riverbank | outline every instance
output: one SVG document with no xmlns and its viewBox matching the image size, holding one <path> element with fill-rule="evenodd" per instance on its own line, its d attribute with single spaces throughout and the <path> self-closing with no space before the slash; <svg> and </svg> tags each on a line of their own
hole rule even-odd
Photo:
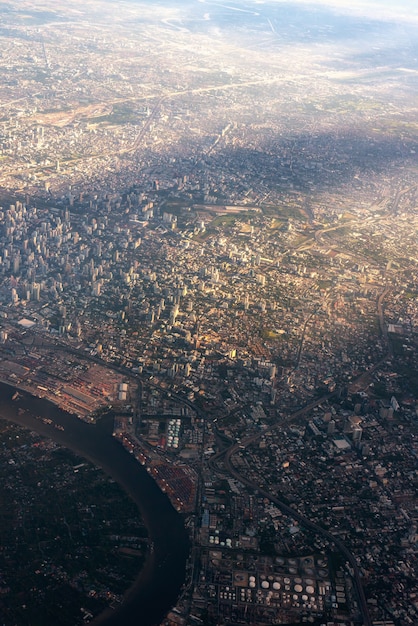
<svg viewBox="0 0 418 626">
<path fill-rule="evenodd" d="M 24 391 L 19 391 L 19 396 L 13 400 L 16 389 L 4 383 L 0 383 L 0 416 L 54 440 L 100 467 L 116 481 L 130 496 L 136 504 L 146 527 L 152 547 L 145 563 L 134 584 L 126 593 L 123 604 L 115 611 L 110 609 L 91 622 L 103 626 L 153 626 L 158 624 L 176 601 L 185 577 L 185 566 L 189 550 L 189 541 L 181 516 L 175 511 L 166 495 L 161 491 L 145 469 L 109 434 L 108 429 L 81 421 L 77 417 L 63 411 L 47 400 L 34 397 Z"/>
</svg>

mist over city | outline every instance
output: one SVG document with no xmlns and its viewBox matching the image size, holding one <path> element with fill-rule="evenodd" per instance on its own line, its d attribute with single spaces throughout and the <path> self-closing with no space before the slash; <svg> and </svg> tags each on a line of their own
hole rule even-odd
<svg viewBox="0 0 418 626">
<path fill-rule="evenodd" d="M 404 626 L 418 623 L 417 555 L 418 351 L 418 6 L 409 0 L 272 0 L 220 1 L 10 0 L 0 3 L 0 616 L 9 625 L 199 626 L 248 625 Z"/>
</svg>

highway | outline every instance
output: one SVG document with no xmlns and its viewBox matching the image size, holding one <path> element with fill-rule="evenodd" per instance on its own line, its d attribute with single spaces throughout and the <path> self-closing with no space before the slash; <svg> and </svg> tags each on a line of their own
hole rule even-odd
<svg viewBox="0 0 418 626">
<path fill-rule="evenodd" d="M 254 443 L 264 435 L 296 419 L 305 415 L 315 407 L 337 394 L 338 390 L 333 393 L 323 396 L 291 414 L 279 423 L 272 426 L 243 440 L 240 444 L 236 443 L 232 445 L 227 449 L 219 452 L 213 456 L 210 463 L 212 468 L 216 470 L 216 463 L 223 458 L 224 466 L 228 473 L 247 487 L 268 499 L 284 513 L 296 520 L 306 528 L 313 531 L 335 545 L 335 546 L 346 559 L 353 571 L 353 578 L 364 626 L 372 626 L 362 582 L 361 573 L 355 557 L 340 539 L 327 530 L 283 502 L 270 492 L 240 473 L 234 466 L 232 460 L 236 453 Z M 387 348 L 387 354 L 369 370 L 357 378 L 356 384 L 366 377 L 392 355 L 390 342 L 388 338 L 386 325 L 384 319 L 383 302 L 390 290 L 386 289 L 379 295 L 377 303 L 377 312 L 382 336 Z M 305 328 L 310 318 L 308 317 Z"/>
<path fill-rule="evenodd" d="M 255 442 L 268 432 L 303 415 L 335 394 L 330 394 L 310 403 L 305 407 L 288 416 L 285 420 L 265 431 L 255 434 L 238 444 L 233 445 L 223 453 L 225 469 L 236 479 L 249 488 L 268 499 L 284 513 L 296 520 L 306 528 L 313 531 L 335 545 L 336 547 L 344 556 L 352 568 L 353 572 L 353 578 L 363 622 L 363 626 L 372 626 L 372 622 L 368 611 L 367 602 L 362 583 L 361 573 L 355 557 L 340 539 L 336 537 L 329 531 L 320 526 L 280 500 L 268 491 L 238 472 L 232 462 L 233 456 L 240 450 Z"/>
<path fill-rule="evenodd" d="M 324 528 L 285 503 L 255 482 L 240 473 L 233 465 L 233 458 L 236 453 L 246 448 L 257 441 L 263 436 L 305 415 L 314 408 L 337 394 L 339 390 L 325 395 L 311 402 L 265 430 L 256 433 L 242 440 L 239 444 L 235 443 L 225 450 L 220 451 L 211 458 L 209 462 L 210 467 L 215 471 L 219 470 L 216 463 L 223 458 L 225 470 L 234 478 L 250 489 L 268 499 L 284 513 L 296 520 L 306 528 L 313 531 L 334 545 L 339 552 L 344 556 L 352 568 L 354 585 L 356 590 L 359 608 L 363 622 L 363 626 L 372 626 L 372 622 L 368 611 L 367 602 L 362 583 L 361 573 L 355 557 L 340 539 Z M 97 363 L 104 364 L 102 359 L 79 350 L 57 342 L 43 347 L 59 349 Z M 172 398 L 190 407 L 202 418 L 206 421 L 204 412 L 193 403 L 178 393 L 171 393 Z M 133 376 L 132 370 L 112 364 L 105 364 L 110 368 L 123 374 Z M 381 307 L 383 299 L 387 292 L 385 290 L 379 299 L 379 318 L 383 315 Z M 145 383 L 156 388 L 161 388 L 150 381 L 144 381 Z M 202 473 L 200 472 L 199 480 L 202 481 Z M 203 430 L 206 431 L 206 423 Z M 201 460 L 203 463 L 203 454 Z"/>
<path fill-rule="evenodd" d="M 377 311 L 379 320 L 379 324 L 382 338 L 387 348 L 388 352 L 388 357 L 391 357 L 393 355 L 392 346 L 389 340 L 388 335 L 388 329 L 386 324 L 384 320 L 384 316 L 383 301 L 386 296 L 389 292 L 389 289 L 385 289 L 379 296 L 377 303 Z"/>
</svg>

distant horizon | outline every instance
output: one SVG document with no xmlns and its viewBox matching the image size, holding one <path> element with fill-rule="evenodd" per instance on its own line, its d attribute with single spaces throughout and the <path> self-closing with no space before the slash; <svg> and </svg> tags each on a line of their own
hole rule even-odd
<svg viewBox="0 0 418 626">
<path fill-rule="evenodd" d="M 129 4 L 142 5 L 150 10 L 153 5 L 158 8 L 175 12 L 183 11 L 188 6 L 199 5 L 236 10 L 240 6 L 248 8 L 277 5 L 297 7 L 313 10 L 317 8 L 322 10 L 327 9 L 332 12 L 382 21 L 390 21 L 395 20 L 401 22 L 414 23 L 418 22 L 418 4 L 410 0 L 274 0 L 181 0 L 175 3 L 168 0 L 103 0 L 109 5 L 113 5 L 120 11 Z M 100 0 L 95 0 L 87 5 L 80 4 L 79 0 L 70 0 L 65 3 L 66 9 L 72 5 L 72 9 L 78 12 L 93 4 L 99 4 Z M 42 11 L 45 6 L 49 7 L 51 3 L 47 1 L 37 0 L 36 7 L 31 8 L 36 11 Z M 64 7 L 59 0 L 54 3 L 54 8 L 58 10 Z M 26 3 L 21 3 L 23 9 Z M 9 2 L 10 6 L 13 6 L 13 2 Z"/>
<path fill-rule="evenodd" d="M 418 18 L 418 5 L 410 0 L 401 0 L 397 1 L 391 0 L 245 0 L 246 5 L 249 2 L 260 5 L 265 4 L 281 4 L 306 5 L 311 6 L 320 5 L 334 9 L 347 11 L 351 13 L 361 14 L 368 17 L 375 17 L 379 19 L 385 18 L 387 19 L 396 15 L 405 19 L 410 19 L 412 15 Z M 206 4 L 222 4 L 219 2 L 212 2 L 209 0 L 196 0 Z M 238 2 L 232 0 L 231 5 Z"/>
</svg>

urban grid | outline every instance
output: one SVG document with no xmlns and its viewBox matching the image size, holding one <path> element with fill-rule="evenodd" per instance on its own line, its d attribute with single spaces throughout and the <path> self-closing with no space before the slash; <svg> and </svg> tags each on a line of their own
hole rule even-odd
<svg viewBox="0 0 418 626">
<path fill-rule="evenodd" d="M 203 2 L 166 3 L 86 1 L 11 1 L 1 6 L 0 132 L 0 380 L 16 388 L 12 403 L 23 418 L 25 393 L 42 398 L 91 425 L 113 415 L 113 436 L 149 473 L 183 519 L 191 542 L 180 596 L 163 621 L 164 626 L 305 624 L 359 626 L 404 626 L 418 623 L 418 286 L 418 151 L 417 14 L 371 14 L 301 3 Z M 128 519 L 122 551 L 143 561 L 153 549 L 127 503 Z M 123 603 L 123 591 L 113 592 L 110 581 L 91 594 L 95 609 L 78 609 L 79 624 L 95 620 L 94 612 Z M 0 549 L 0 604 L 12 611 L 24 603 L 9 582 L 7 559 Z M 28 446 L 50 446 L 32 434 L 20 449 L 4 456 L 9 472 L 20 454 L 26 463 L 34 462 Z M 78 576 L 52 569 L 53 553 L 44 571 L 77 587 Z M 65 430 L 52 416 L 35 418 L 53 434 Z M 60 489 L 73 485 L 73 460 Z M 86 482 L 95 470 L 85 465 Z"/>
</svg>

